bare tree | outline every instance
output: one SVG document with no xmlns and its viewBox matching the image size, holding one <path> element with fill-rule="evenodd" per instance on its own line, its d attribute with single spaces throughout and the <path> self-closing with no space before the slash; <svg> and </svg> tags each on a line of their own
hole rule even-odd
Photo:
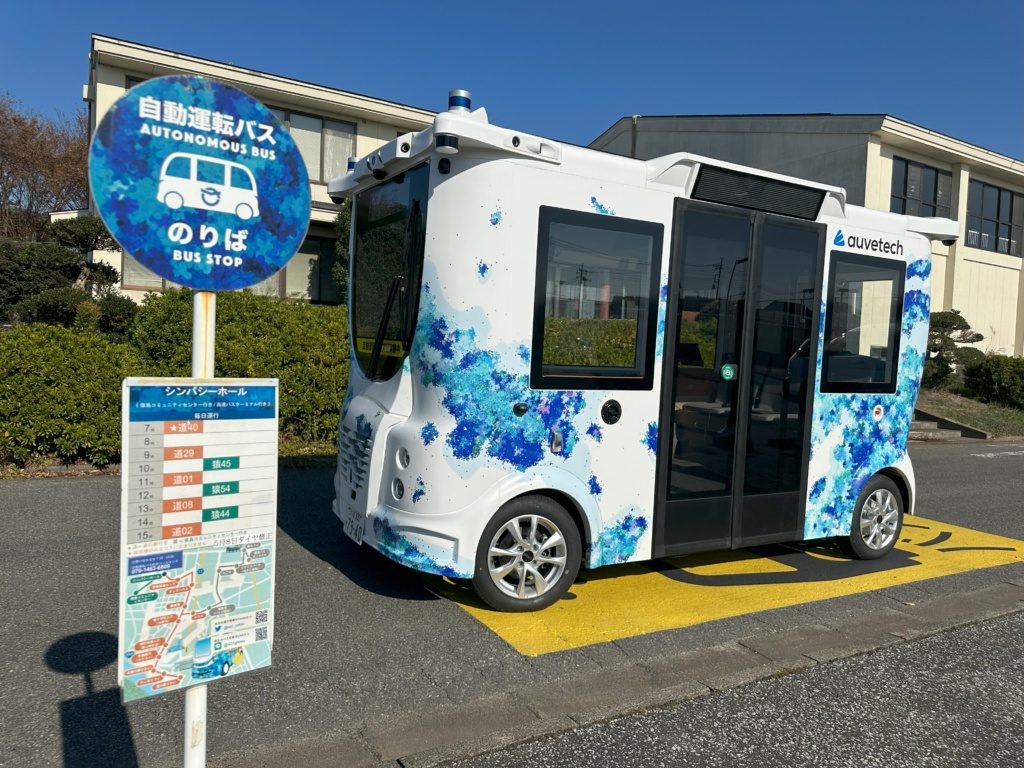
<svg viewBox="0 0 1024 768">
<path fill-rule="evenodd" d="M 0 238 L 27 240 L 39 239 L 45 233 L 49 212 L 54 211 L 80 209 L 88 207 L 87 157 L 89 137 L 88 120 L 84 112 L 79 112 L 70 117 L 61 115 L 52 120 L 21 111 L 18 103 L 8 95 L 0 95 Z"/>
</svg>

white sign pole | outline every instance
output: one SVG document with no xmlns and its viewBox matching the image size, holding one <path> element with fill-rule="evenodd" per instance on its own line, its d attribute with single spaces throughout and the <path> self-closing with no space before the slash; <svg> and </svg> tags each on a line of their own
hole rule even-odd
<svg viewBox="0 0 1024 768">
<path fill-rule="evenodd" d="M 193 295 L 192 374 L 193 378 L 214 378 L 215 347 L 216 293 L 211 291 L 196 291 Z M 207 683 L 188 687 L 185 692 L 184 733 L 184 768 L 206 768 Z"/>
</svg>

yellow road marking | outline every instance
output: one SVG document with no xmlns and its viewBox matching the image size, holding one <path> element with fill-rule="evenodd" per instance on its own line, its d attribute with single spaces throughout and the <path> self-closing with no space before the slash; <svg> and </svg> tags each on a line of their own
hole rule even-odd
<svg viewBox="0 0 1024 768">
<path fill-rule="evenodd" d="M 877 561 L 850 561 L 819 545 L 775 545 L 745 550 L 706 553 L 650 563 L 624 565 L 581 572 L 583 580 L 571 587 L 576 599 L 564 599 L 540 612 L 521 614 L 495 612 L 483 606 L 468 589 L 443 581 L 438 589 L 525 656 L 533 656 L 771 609 L 874 590 L 967 571 L 1024 561 L 1024 542 L 918 517 L 908 517 L 894 552 Z"/>
</svg>

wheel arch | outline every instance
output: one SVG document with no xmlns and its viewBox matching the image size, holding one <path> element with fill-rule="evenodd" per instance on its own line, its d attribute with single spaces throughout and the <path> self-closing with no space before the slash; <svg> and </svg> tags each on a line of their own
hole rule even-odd
<svg viewBox="0 0 1024 768">
<path fill-rule="evenodd" d="M 913 497 L 909 480 L 905 474 L 895 467 L 888 467 L 880 470 L 877 474 L 888 478 L 894 482 L 902 497 L 904 512 L 907 514 L 913 514 Z"/>
<path fill-rule="evenodd" d="M 596 500 L 583 480 L 573 474 L 561 469 L 546 468 L 544 472 L 528 475 L 511 472 L 493 487 L 492 503 L 487 505 L 493 511 L 485 517 L 489 520 L 510 502 L 528 495 L 539 495 L 551 499 L 563 507 L 577 525 L 584 550 L 591 543 L 596 532 L 601 531 L 603 519 Z"/>
<path fill-rule="evenodd" d="M 543 496 L 552 500 L 562 506 L 574 521 L 579 531 L 584 550 L 591 543 L 591 527 L 588 519 L 582 508 L 571 495 L 563 491 L 550 488 L 540 488 L 522 493 L 512 499 L 507 500 L 505 504 L 520 498 L 531 496 Z"/>
</svg>

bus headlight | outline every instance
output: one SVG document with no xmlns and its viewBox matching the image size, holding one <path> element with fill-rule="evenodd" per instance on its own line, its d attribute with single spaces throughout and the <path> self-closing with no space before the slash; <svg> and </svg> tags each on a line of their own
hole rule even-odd
<svg viewBox="0 0 1024 768">
<path fill-rule="evenodd" d="M 392 485 L 392 494 L 396 500 L 401 500 L 404 495 L 404 485 L 400 479 L 394 478 Z"/>
</svg>

